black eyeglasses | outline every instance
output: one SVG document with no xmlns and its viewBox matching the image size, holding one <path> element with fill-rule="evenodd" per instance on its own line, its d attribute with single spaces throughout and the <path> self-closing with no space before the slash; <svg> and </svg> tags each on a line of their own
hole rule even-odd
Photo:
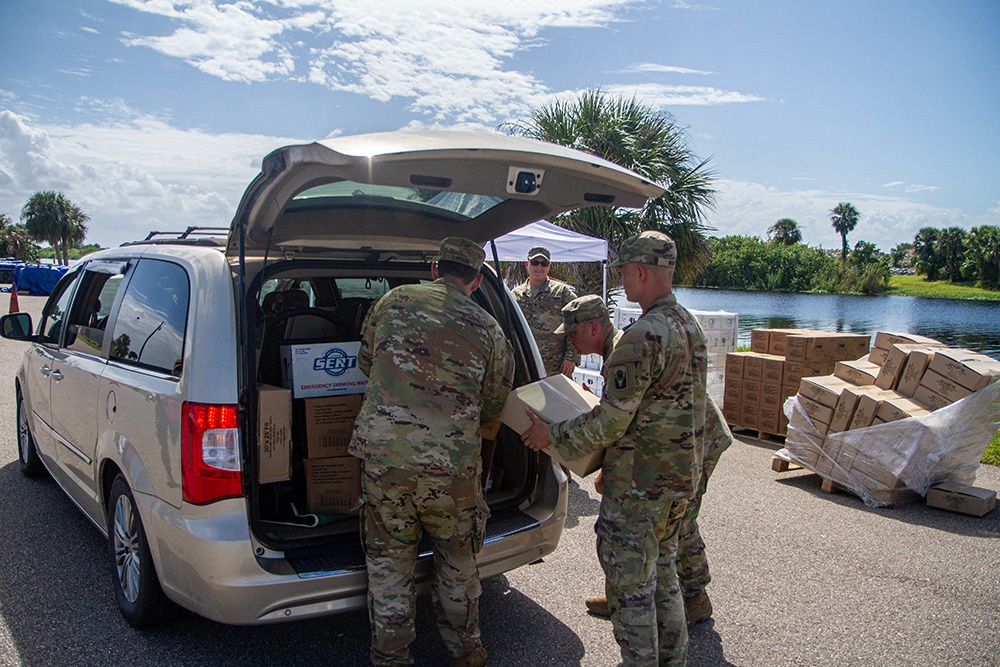
<svg viewBox="0 0 1000 667">
<path fill-rule="evenodd" d="M 530 264 L 533 266 L 541 266 L 545 267 L 549 266 L 550 262 L 547 260 L 530 260 Z"/>
</svg>

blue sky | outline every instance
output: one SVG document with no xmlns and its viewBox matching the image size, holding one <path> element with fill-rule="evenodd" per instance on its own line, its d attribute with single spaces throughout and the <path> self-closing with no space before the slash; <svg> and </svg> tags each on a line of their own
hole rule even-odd
<svg viewBox="0 0 1000 667">
<path fill-rule="evenodd" d="M 707 217 L 716 234 L 760 235 L 782 216 L 798 221 L 810 246 L 840 247 L 828 215 L 837 202 L 852 202 L 862 214 L 849 242 L 868 240 L 887 251 L 925 227 L 1000 225 L 1000 4 L 994 0 L 837 0 L 684 1 L 601 0 L 425 0 L 1 0 L 0 22 L 0 210 L 15 219 L 32 191 L 61 190 L 91 216 L 89 241 L 110 246 L 145 235 L 149 229 L 182 229 L 189 225 L 228 226 L 240 196 L 266 153 L 278 146 L 336 135 L 410 128 L 494 129 L 501 122 L 527 117 L 532 107 L 593 87 L 639 99 L 676 117 L 697 155 L 712 159 L 719 204 Z"/>
</svg>

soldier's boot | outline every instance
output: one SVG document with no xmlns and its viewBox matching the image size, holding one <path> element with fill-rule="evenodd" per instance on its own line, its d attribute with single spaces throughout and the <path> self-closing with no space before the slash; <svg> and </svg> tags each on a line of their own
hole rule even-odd
<svg viewBox="0 0 1000 667">
<path fill-rule="evenodd" d="M 611 613 L 606 595 L 601 595 L 597 596 L 590 596 L 586 598 L 585 603 L 588 610 L 593 615 L 603 618 L 610 618 Z"/>
<path fill-rule="evenodd" d="M 484 647 L 480 646 L 473 650 L 460 656 L 452 658 L 451 663 L 451 667 L 483 667 L 487 661 L 487 653 Z"/>
<path fill-rule="evenodd" d="M 711 618 L 713 611 L 709 596 L 703 591 L 692 596 L 684 597 L 685 612 L 687 625 L 689 628 L 694 626 L 701 622 Z"/>
</svg>

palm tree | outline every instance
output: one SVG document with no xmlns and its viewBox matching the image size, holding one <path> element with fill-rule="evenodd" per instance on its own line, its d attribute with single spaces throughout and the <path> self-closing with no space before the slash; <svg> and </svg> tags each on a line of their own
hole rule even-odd
<svg viewBox="0 0 1000 667">
<path fill-rule="evenodd" d="M 64 265 L 68 264 L 68 247 L 81 243 L 86 237 L 88 217 L 81 209 L 70 202 L 63 194 L 50 191 L 41 191 L 33 194 L 21 211 L 21 218 L 29 234 L 33 239 L 49 243 L 54 249 L 57 260 Z"/>
<path fill-rule="evenodd" d="M 572 100 L 554 102 L 534 109 L 529 119 L 500 125 L 500 131 L 564 145 L 591 153 L 627 168 L 667 188 L 665 194 L 649 202 L 640 211 L 628 211 L 612 207 L 587 208 L 572 212 L 554 220 L 557 224 L 581 233 L 606 239 L 615 253 L 627 237 L 648 229 L 658 230 L 672 236 L 678 247 L 678 280 L 691 280 L 705 267 L 709 254 L 704 213 L 715 203 L 715 191 L 711 188 L 712 176 L 707 160 L 701 160 L 688 148 L 684 130 L 669 115 L 641 103 L 635 98 L 627 99 L 591 90 Z M 600 268 L 581 263 L 567 266 L 568 278 L 584 293 L 601 293 L 602 275 Z"/>
<path fill-rule="evenodd" d="M 39 255 L 39 248 L 31 239 L 24 225 L 14 224 L 10 217 L 5 214 L 0 213 L 0 257 L 10 257 L 27 262 L 37 262 Z"/>
<path fill-rule="evenodd" d="M 842 262 L 846 262 L 848 250 L 847 235 L 850 232 L 857 226 L 860 213 L 856 209 L 851 203 L 839 203 L 831 212 L 831 220 L 833 228 L 842 236 L 842 252 L 841 256 Z"/>
<path fill-rule="evenodd" d="M 783 218 L 774 223 L 768 230 L 768 236 L 771 241 L 785 245 L 794 245 L 802 241 L 802 234 L 797 222 L 789 218 Z"/>
</svg>

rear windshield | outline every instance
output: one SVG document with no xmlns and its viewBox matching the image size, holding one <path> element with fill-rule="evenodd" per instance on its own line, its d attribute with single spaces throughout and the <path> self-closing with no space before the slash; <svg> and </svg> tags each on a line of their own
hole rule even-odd
<svg viewBox="0 0 1000 667">
<path fill-rule="evenodd" d="M 418 210 L 423 214 L 460 222 L 474 218 L 506 200 L 504 198 L 419 188 L 410 188 L 364 184 L 348 181 L 340 181 L 308 189 L 297 195 L 288 207 L 289 211 L 307 209 L 317 205 L 327 208 L 352 208 L 411 209 Z"/>
</svg>

